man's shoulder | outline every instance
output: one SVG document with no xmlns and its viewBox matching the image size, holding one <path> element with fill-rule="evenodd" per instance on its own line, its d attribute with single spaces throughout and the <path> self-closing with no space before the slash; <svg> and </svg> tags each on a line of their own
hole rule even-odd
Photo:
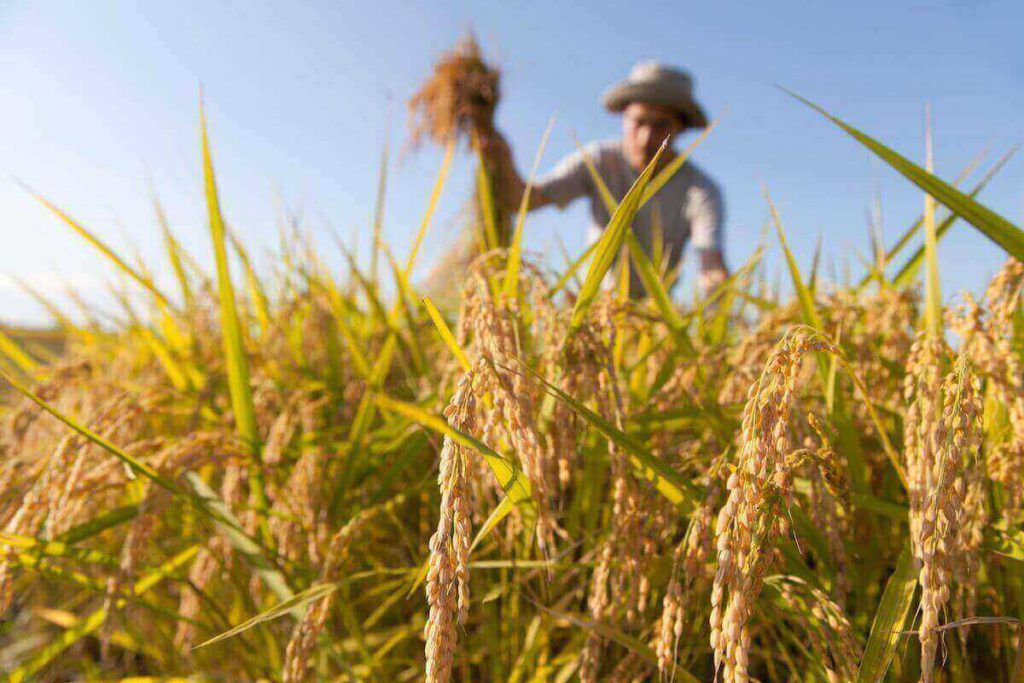
<svg viewBox="0 0 1024 683">
<path fill-rule="evenodd" d="M 678 190 L 694 200 L 699 199 L 714 201 L 722 201 L 722 190 L 716 179 L 689 158 L 672 180 Z"/>
<path fill-rule="evenodd" d="M 685 179 L 689 185 L 697 186 L 715 190 L 719 188 L 718 182 L 702 167 L 691 159 L 687 160 L 679 172 L 679 177 Z"/>
<path fill-rule="evenodd" d="M 597 164 L 599 168 L 604 164 L 613 163 L 618 163 L 624 160 L 621 141 L 616 139 L 603 139 L 590 142 L 582 146 L 582 152 L 585 154 Z"/>
<path fill-rule="evenodd" d="M 600 154 L 615 154 L 622 155 L 622 144 L 621 140 L 613 138 L 590 141 L 584 148 L 592 152 Z"/>
</svg>

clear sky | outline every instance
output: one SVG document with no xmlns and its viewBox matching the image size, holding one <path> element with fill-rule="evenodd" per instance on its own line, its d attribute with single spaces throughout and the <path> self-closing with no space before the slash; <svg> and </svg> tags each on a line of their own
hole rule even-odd
<svg viewBox="0 0 1024 683">
<path fill-rule="evenodd" d="M 950 179 L 982 149 L 990 148 L 989 162 L 1024 137 L 1024 4 L 1017 0 L 867 0 L 860 2 L 635 2 L 265 2 L 249 1 L 101 2 L 0 0 L 0 205 L 5 247 L 0 254 L 0 275 L 18 276 L 55 295 L 68 283 L 100 301 L 112 272 L 99 256 L 31 199 L 14 178 L 35 187 L 120 249 L 136 249 L 159 271 L 165 271 L 147 183 L 152 183 L 185 245 L 209 263 L 198 159 L 198 89 L 204 87 L 225 214 L 258 252 L 275 243 L 281 208 L 300 212 L 327 252 L 333 253 L 332 228 L 366 253 L 381 146 L 387 137 L 397 151 L 406 140 L 404 103 L 440 53 L 473 26 L 487 52 L 503 69 L 503 97 L 498 117 L 525 172 L 549 116 L 559 117 L 543 166 L 548 168 L 573 148 L 572 131 L 584 140 L 616 136 L 620 122 L 598 105 L 601 91 L 641 59 L 659 59 L 693 71 L 699 98 L 711 114 L 725 119 L 695 157 L 723 185 L 727 203 L 727 257 L 735 266 L 753 251 L 767 215 L 760 184 L 765 183 L 780 206 L 798 259 L 808 265 L 818 236 L 823 235 L 827 260 L 862 273 L 857 254 L 867 254 L 867 217 L 875 191 L 881 194 L 886 234 L 891 241 L 921 211 L 922 195 L 839 131 L 773 86 L 791 87 L 917 160 L 923 159 L 922 109 L 927 100 L 934 104 L 937 172 Z M 406 252 L 425 205 L 441 155 L 430 148 L 392 158 L 384 234 L 400 255 Z M 944 291 L 981 288 L 1002 260 L 998 249 L 960 223 L 939 247 Z M 544 210 L 529 218 L 527 246 L 558 262 L 557 234 L 574 254 L 583 248 L 587 211 L 579 206 L 568 211 Z M 460 155 L 421 260 L 425 265 L 442 250 L 457 228 L 459 207 L 470 191 L 470 158 Z M 981 196 L 987 204 L 1020 225 L 1024 211 L 1024 155 L 1014 160 Z M 42 322 L 46 315 L 6 277 L 0 278 L 0 319 Z"/>
</svg>

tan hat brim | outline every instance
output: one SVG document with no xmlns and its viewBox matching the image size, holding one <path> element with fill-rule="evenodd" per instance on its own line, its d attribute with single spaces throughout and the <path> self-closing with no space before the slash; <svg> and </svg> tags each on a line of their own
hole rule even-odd
<svg viewBox="0 0 1024 683">
<path fill-rule="evenodd" d="M 623 82 L 608 89 L 603 97 L 604 104 L 611 112 L 620 113 L 631 103 L 636 102 L 665 106 L 679 111 L 683 116 L 688 127 L 703 128 L 708 125 L 708 120 L 701 106 L 687 95 L 680 93 L 676 88 L 666 88 L 656 84 Z"/>
</svg>

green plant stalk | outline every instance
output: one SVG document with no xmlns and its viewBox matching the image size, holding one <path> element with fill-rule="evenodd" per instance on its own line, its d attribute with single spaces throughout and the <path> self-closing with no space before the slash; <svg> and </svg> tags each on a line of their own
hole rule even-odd
<svg viewBox="0 0 1024 683">
<path fill-rule="evenodd" d="M 226 229 L 221 213 L 204 108 L 201 102 L 200 109 L 201 141 L 204 182 L 210 230 L 216 264 L 223 342 L 231 400 L 237 431 L 255 463 L 250 469 L 249 482 L 254 509 L 259 517 L 263 542 L 269 548 L 273 548 L 273 541 L 267 521 L 268 508 L 261 454 L 261 447 L 249 374 L 248 357 L 244 346 L 242 329 L 237 310 L 236 300 L 228 262 L 226 243 Z"/>
</svg>

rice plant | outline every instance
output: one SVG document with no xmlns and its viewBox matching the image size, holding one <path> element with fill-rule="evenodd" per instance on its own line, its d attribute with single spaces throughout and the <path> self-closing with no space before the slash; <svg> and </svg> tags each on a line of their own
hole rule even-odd
<svg viewBox="0 0 1024 683">
<path fill-rule="evenodd" d="M 0 372 L 12 387 L 2 412 L 0 486 L 0 665 L 10 680 L 522 681 L 850 681 L 1023 680 L 1024 512 L 1023 233 L 974 199 L 989 176 L 967 194 L 824 111 L 820 112 L 928 193 L 923 218 L 876 258 L 860 283 L 826 283 L 815 265 L 805 274 L 789 250 L 780 216 L 770 209 L 791 282 L 792 296 L 767 285 L 762 247 L 708 298 L 678 307 L 668 295 L 668 277 L 632 240 L 631 218 L 680 163 L 655 174 L 653 162 L 625 197 L 607 197 L 613 217 L 598 244 L 559 272 L 521 248 L 524 214 L 500 241 L 489 241 L 465 271 L 457 307 L 439 308 L 410 280 L 454 155 L 452 136 L 419 232 L 407 255 L 377 240 L 371 273 L 349 257 L 347 273 L 332 273 L 300 229 L 286 235 L 272 271 L 257 272 L 219 201 L 211 145 L 202 121 L 202 156 L 214 273 L 183 248 L 155 206 L 177 290 L 169 291 L 49 199 L 41 203 L 125 277 L 116 323 L 73 315 L 35 291 L 61 325 L 65 347 L 59 355 L 10 335 L 0 336 Z M 936 262 L 942 236 L 958 217 L 1003 247 L 1009 257 L 980 300 L 964 294 L 944 307 Z M 628 283 L 629 268 L 638 268 L 650 297 L 638 301 L 605 280 Z M 924 246 L 908 256 L 905 247 L 923 231 Z"/>
</svg>

